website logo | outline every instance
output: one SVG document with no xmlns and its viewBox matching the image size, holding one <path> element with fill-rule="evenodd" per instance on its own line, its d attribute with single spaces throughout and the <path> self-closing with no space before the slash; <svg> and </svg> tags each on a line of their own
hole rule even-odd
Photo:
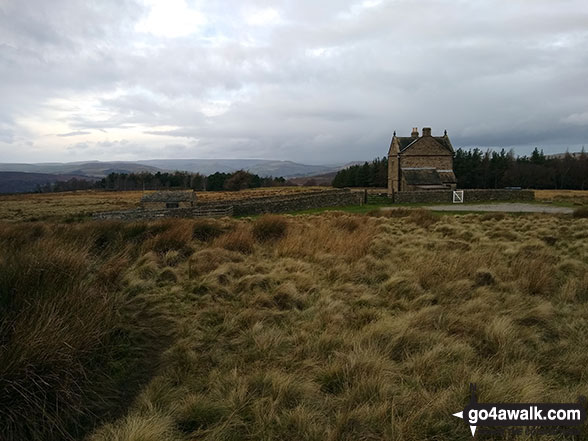
<svg viewBox="0 0 588 441">
<path fill-rule="evenodd" d="M 535 434 L 553 434 L 557 433 L 574 434 L 580 434 L 580 427 L 586 419 L 586 397 L 580 397 L 577 403 L 479 403 L 477 399 L 476 384 L 470 384 L 470 403 L 461 411 L 453 414 L 453 416 L 463 419 L 469 426 L 473 437 L 476 433 L 479 426 L 484 432 L 494 435 L 507 432 L 506 427 L 520 428 L 508 430 L 512 434 L 522 433 L 521 426 L 533 426 Z"/>
</svg>

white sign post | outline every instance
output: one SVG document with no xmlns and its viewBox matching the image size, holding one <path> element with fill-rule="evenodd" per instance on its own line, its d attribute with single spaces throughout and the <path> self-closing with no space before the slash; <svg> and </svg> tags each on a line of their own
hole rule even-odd
<svg viewBox="0 0 588 441">
<path fill-rule="evenodd" d="M 464 191 L 462 190 L 458 190 L 460 191 L 453 191 L 453 203 L 463 203 L 464 201 Z"/>
</svg>

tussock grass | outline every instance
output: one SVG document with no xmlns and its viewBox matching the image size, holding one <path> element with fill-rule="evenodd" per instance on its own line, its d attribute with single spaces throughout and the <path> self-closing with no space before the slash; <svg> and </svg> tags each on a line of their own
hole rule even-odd
<svg viewBox="0 0 588 441">
<path fill-rule="evenodd" d="M 285 217 L 278 215 L 271 215 L 265 214 L 254 221 L 252 233 L 256 240 L 263 242 L 280 239 L 286 235 L 288 224 Z"/>
<path fill-rule="evenodd" d="M 213 245 L 227 250 L 239 252 L 245 254 L 253 253 L 255 241 L 250 226 L 245 224 L 239 224 L 235 229 L 217 238 L 213 243 Z"/>
<path fill-rule="evenodd" d="M 215 222 L 208 220 L 205 219 L 201 220 L 197 220 L 193 225 L 193 238 L 202 241 L 207 242 L 221 235 L 224 231 L 222 226 L 219 222 Z"/>
<path fill-rule="evenodd" d="M 0 260 L 0 393 L 0 438 L 8 440 L 35 439 L 75 439 L 89 430 L 96 419 L 116 415 L 138 388 L 153 363 L 143 356 L 153 353 L 165 340 L 166 331 L 158 328 L 167 321 L 159 319 L 155 312 L 135 323 L 132 317 L 147 309 L 139 303 L 132 305 L 123 290 L 126 283 L 122 271 L 130 265 L 127 253 L 121 250 L 119 242 L 127 229 L 113 223 L 111 232 L 105 232 L 102 225 L 90 233 L 87 226 L 80 229 L 80 237 L 75 241 L 72 232 L 59 226 L 39 225 L 32 228 L 34 234 L 23 240 L 21 226 L 2 226 L 0 244 L 3 251 Z M 144 341 L 149 336 L 156 338 L 155 342 Z M 18 241 L 19 247 L 8 247 Z"/>
<path fill-rule="evenodd" d="M 10 247 L 0 256 L 2 299 L 2 341 L 9 341 L 10 352 L 2 345 L 1 362 L 12 357 L 21 361 L 0 364 L 0 386 L 5 390 L 18 377 L 30 395 L 24 400 L 15 392 L 8 398 L 15 408 L 1 403 L 0 416 L 12 422 L 0 436 L 9 439 L 47 439 L 46 427 L 60 427 L 54 438 L 66 433 L 79 438 L 92 428 L 89 440 L 329 440 L 471 440 L 469 429 L 451 414 L 467 404 L 469 382 L 477 382 L 480 400 L 487 402 L 571 402 L 588 390 L 586 336 L 588 309 L 588 226 L 586 219 L 551 215 L 509 216 L 464 215 L 438 217 L 419 210 L 402 209 L 357 216 L 341 212 L 304 216 L 263 216 L 257 219 L 183 220 L 130 224 L 17 224 L 0 228 L 0 241 Z M 128 380 L 135 369 L 142 373 L 132 381 L 141 387 L 126 395 L 127 408 L 117 407 L 115 390 L 105 378 Z M 158 370 L 135 368 L 140 351 L 158 360 Z M 32 373 L 47 375 L 45 392 L 26 385 L 39 384 Z M 105 407 L 93 418 L 93 401 Z M 56 396 L 60 399 L 58 412 L 49 405 Z M 25 428 L 23 414 L 37 426 Z M 36 371 L 15 368 L 25 366 L 44 366 Z"/>
<path fill-rule="evenodd" d="M 579 207 L 574 210 L 573 215 L 576 218 L 588 218 L 588 206 L 581 206 L 583 207 Z"/>
<path fill-rule="evenodd" d="M 536 200 L 543 201 L 549 201 L 571 203 L 575 205 L 584 205 L 588 204 L 588 190 L 534 190 Z"/>
</svg>

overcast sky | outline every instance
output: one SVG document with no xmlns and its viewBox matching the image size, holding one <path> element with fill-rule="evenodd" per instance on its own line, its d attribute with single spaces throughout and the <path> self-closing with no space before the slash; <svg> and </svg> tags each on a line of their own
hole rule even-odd
<svg viewBox="0 0 588 441">
<path fill-rule="evenodd" d="M 339 163 L 385 155 L 393 131 L 408 137 L 413 126 L 431 126 L 435 135 L 447 130 L 455 147 L 514 147 L 517 154 L 526 154 L 536 145 L 548 152 L 575 151 L 588 144 L 588 0 L 313 0 L 256 1 L 252 0 L 195 1 L 189 0 L 0 0 L 0 162 L 20 162 L 147 159 L 152 158 L 250 158 L 285 159 L 308 163 Z"/>
</svg>

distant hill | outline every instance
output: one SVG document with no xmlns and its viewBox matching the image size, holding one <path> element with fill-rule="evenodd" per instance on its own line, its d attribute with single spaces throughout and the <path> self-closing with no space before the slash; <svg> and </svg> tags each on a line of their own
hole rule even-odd
<svg viewBox="0 0 588 441">
<path fill-rule="evenodd" d="M 166 170 L 177 170 L 186 171 L 208 175 L 218 172 L 228 173 L 243 169 L 263 177 L 268 176 L 287 178 L 297 176 L 305 176 L 322 173 L 333 170 L 333 167 L 321 165 L 310 165 L 297 163 L 290 161 L 267 160 L 255 159 L 157 159 L 153 160 L 145 160 L 137 161 L 137 163 L 151 166 Z"/>
<path fill-rule="evenodd" d="M 310 177 L 315 177 L 319 185 L 329 185 L 338 170 L 357 163 L 348 163 L 344 165 L 310 165 L 288 161 L 253 159 L 156 159 L 137 161 L 110 161 L 106 162 L 96 161 L 61 163 L 37 163 L 33 164 L 19 163 L 0 163 L 0 193 L 34 191 L 38 185 L 42 185 L 53 182 L 68 180 L 72 178 L 94 180 L 102 178 L 113 172 L 124 173 L 183 171 L 208 175 L 218 172 L 229 173 L 243 169 L 263 177 L 269 176 L 286 178 L 303 185 Z"/>
<path fill-rule="evenodd" d="M 114 161 L 110 162 L 91 161 L 87 162 L 55 163 L 20 164 L 12 164 L 8 163 L 0 164 L 0 171 L 5 171 L 54 174 L 67 174 L 102 178 L 112 172 L 125 173 L 150 172 L 154 173 L 161 170 L 155 167 L 134 162 Z"/>
<path fill-rule="evenodd" d="M 324 186 L 330 186 L 338 171 L 334 171 L 328 173 L 316 175 L 300 177 L 290 178 L 289 181 L 297 185 Z"/>
<path fill-rule="evenodd" d="M 17 172 L 8 172 L 0 171 L 0 193 L 8 193 L 31 192 L 35 191 L 38 185 L 43 185 L 60 181 L 67 181 L 74 178 L 81 180 L 95 180 L 95 178 L 71 174 L 57 174 L 39 173 Z"/>
<path fill-rule="evenodd" d="M 330 186 L 338 171 L 352 166 L 357 165 L 364 164 L 360 161 L 354 161 L 337 167 L 333 170 L 328 172 L 329 173 L 314 174 L 307 176 L 303 176 L 291 178 L 290 181 L 297 185 L 311 185 L 326 186 Z"/>
</svg>

